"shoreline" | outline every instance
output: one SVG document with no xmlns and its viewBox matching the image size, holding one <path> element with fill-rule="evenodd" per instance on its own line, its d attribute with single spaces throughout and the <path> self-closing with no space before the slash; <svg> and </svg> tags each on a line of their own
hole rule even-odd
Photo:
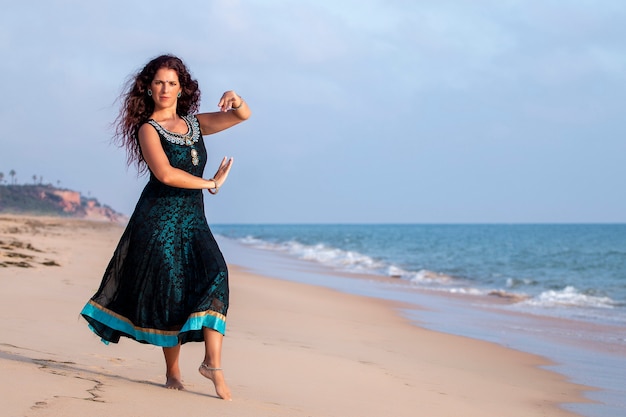
<svg viewBox="0 0 626 417">
<path fill-rule="evenodd" d="M 591 388 L 583 394 L 589 402 L 565 405 L 565 408 L 589 417 L 612 417 L 626 409 L 624 383 L 626 379 L 622 374 L 626 337 L 626 329 L 618 326 L 550 315 L 534 314 L 524 310 L 515 309 L 515 303 L 500 297 L 443 292 L 416 287 L 405 281 L 389 277 L 335 271 L 325 266 L 301 260 L 276 252 L 250 247 L 223 237 L 219 244 L 230 253 L 226 255 L 231 259 L 239 259 L 258 273 L 269 275 L 282 279 L 327 287 L 343 292 L 403 303 L 404 307 L 398 312 L 415 326 L 441 332 L 494 343 L 549 359 L 553 364 L 545 368 L 566 376 L 569 381 Z"/>
<path fill-rule="evenodd" d="M 183 345 L 182 369 L 188 391 L 174 392 L 162 388 L 164 377 L 161 349 L 123 339 L 118 345 L 104 346 L 79 317 L 79 311 L 98 286 L 105 267 L 124 226 L 80 220 L 0 215 L 0 242 L 14 238 L 40 251 L 32 254 L 23 248 L 18 252 L 55 261 L 59 266 L 0 267 L 0 321 L 5 331 L 0 340 L 0 384 L 11 401 L 7 410 L 10 415 L 40 416 L 65 415 L 170 415 L 183 412 L 191 416 L 209 412 L 224 416 L 322 416 L 361 417 L 387 415 L 413 416 L 417 410 L 429 416 L 465 415 L 472 416 L 577 416 L 559 405 L 589 402 L 583 395 L 593 388 L 569 382 L 563 375 L 544 368 L 554 365 L 544 358 L 493 343 L 422 328 L 401 313 L 406 304 L 353 294 L 252 272 L 227 256 L 231 270 L 231 303 L 223 355 L 226 376 L 236 399 L 231 403 L 216 400 L 212 387 L 195 371 L 204 351 L 200 343 Z M 7 217 L 22 224 L 5 233 Z"/>
</svg>

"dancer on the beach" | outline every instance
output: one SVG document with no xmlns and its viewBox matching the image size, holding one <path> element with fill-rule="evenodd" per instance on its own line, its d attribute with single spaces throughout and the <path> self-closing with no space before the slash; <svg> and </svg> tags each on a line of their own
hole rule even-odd
<svg viewBox="0 0 626 417">
<path fill-rule="evenodd" d="M 93 331 L 105 342 L 117 343 L 121 336 L 163 347 L 166 367 L 166 388 L 184 389 L 179 366 L 180 345 L 192 341 L 205 342 L 205 355 L 198 371 L 214 383 L 217 396 L 230 401 L 231 395 L 221 368 L 221 351 L 229 300 L 228 275 L 227 266 L 207 223 L 204 212 L 203 188 L 215 195 L 227 179 L 233 160 L 225 157 L 211 179 L 201 178 L 208 158 L 202 136 L 219 132 L 249 118 L 250 111 L 245 101 L 233 91 L 225 91 L 218 104 L 221 111 L 197 114 L 200 98 L 200 89 L 183 62 L 175 56 L 164 55 L 151 60 L 130 82 L 122 98 L 123 104 L 117 120 L 116 140 L 127 149 L 129 163 L 136 164 L 140 172 L 149 171 L 150 177 L 106 270 L 99 289 L 81 312 Z"/>
</svg>

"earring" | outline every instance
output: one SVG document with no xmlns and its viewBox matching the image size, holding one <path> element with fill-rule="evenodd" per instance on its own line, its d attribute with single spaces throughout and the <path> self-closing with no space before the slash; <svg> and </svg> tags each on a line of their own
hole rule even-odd
<svg viewBox="0 0 626 417">
<path fill-rule="evenodd" d="M 147 92 L 148 96 L 152 97 L 150 96 L 152 96 L 152 92 L 151 89 L 148 89 Z"/>
<path fill-rule="evenodd" d="M 177 98 L 180 98 L 181 96 L 181 92 L 180 92 L 177 94 Z"/>
</svg>

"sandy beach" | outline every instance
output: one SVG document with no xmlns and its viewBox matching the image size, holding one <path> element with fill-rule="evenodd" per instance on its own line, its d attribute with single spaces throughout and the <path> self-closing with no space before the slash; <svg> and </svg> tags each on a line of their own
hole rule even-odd
<svg viewBox="0 0 626 417">
<path fill-rule="evenodd" d="M 397 312 L 398 304 L 342 293 L 328 289 L 256 275 L 230 264 L 231 301 L 222 363 L 235 400 L 226 403 L 216 397 L 212 384 L 196 371 L 203 354 L 203 345 L 193 342 L 182 347 L 182 369 L 186 391 L 164 390 L 164 365 L 160 348 L 123 339 L 119 344 L 104 345 L 87 327 L 79 312 L 98 286 L 105 267 L 123 229 L 119 224 L 70 219 L 0 215 L 0 389 L 3 405 L 0 416 L 121 416 L 226 416 L 249 417 L 272 416 L 380 417 L 429 416 L 499 417 L 576 416 L 558 405 L 585 401 L 583 395 L 588 388 L 568 382 L 563 376 L 542 368 L 550 363 L 543 358 L 482 341 L 431 331 L 412 325 Z"/>
</svg>

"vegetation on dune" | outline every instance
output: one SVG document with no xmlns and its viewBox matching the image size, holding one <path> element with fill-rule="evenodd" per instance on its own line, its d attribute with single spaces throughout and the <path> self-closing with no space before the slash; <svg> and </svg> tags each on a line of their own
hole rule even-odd
<svg viewBox="0 0 626 417">
<path fill-rule="evenodd" d="M 74 217 L 104 217 L 115 220 L 124 216 L 106 205 L 102 205 L 96 198 L 84 197 L 79 192 L 54 186 L 50 184 L 43 184 L 43 177 L 35 175 L 32 176 L 33 184 L 18 184 L 15 170 L 11 169 L 9 173 L 10 178 L 6 177 L 4 173 L 0 171 L 0 213 L 47 215 Z M 61 181 L 57 181 L 58 186 Z"/>
</svg>

